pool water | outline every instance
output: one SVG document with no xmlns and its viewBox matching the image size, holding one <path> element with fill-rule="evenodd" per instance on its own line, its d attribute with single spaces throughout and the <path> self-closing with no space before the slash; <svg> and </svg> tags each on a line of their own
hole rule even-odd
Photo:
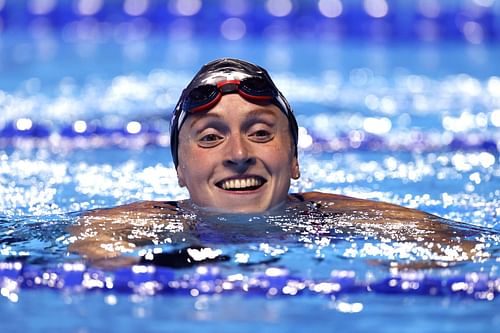
<svg viewBox="0 0 500 333">
<path fill-rule="evenodd" d="M 110 207 L 139 200 L 179 200 L 187 197 L 187 192 L 179 187 L 169 153 L 167 129 L 170 109 L 183 86 L 200 64 L 219 56 L 239 56 L 267 66 L 292 103 L 301 125 L 300 142 L 301 179 L 292 183 L 292 191 L 324 191 L 389 202 L 420 209 L 454 222 L 445 222 L 473 234 L 468 237 L 482 245 L 489 256 L 439 268 L 429 266 L 413 273 L 443 282 L 478 277 L 488 282 L 488 295 L 452 292 L 437 295 L 365 288 L 336 293 L 309 292 L 281 295 L 266 292 L 161 293 L 145 294 L 131 290 L 76 290 L 69 288 L 9 288 L 2 284 L 0 303 L 0 327 L 4 332 L 47 331 L 166 331 L 247 332 L 346 331 L 423 332 L 494 332 L 500 324 L 498 267 L 500 195 L 499 176 L 500 78 L 494 75 L 498 70 L 499 47 L 466 46 L 453 43 L 431 47 L 402 43 L 391 47 L 352 42 L 337 46 L 311 47 L 312 43 L 300 40 L 289 44 L 269 43 L 265 53 L 251 52 L 261 45 L 257 39 L 208 49 L 212 39 L 184 45 L 180 52 L 193 54 L 192 60 L 173 56 L 174 48 L 151 39 L 144 46 L 149 51 L 138 62 L 123 56 L 122 44 L 83 51 L 76 45 L 62 43 L 55 59 L 27 59 L 25 64 L 9 66 L 7 56 L 2 57 L 0 96 L 0 259 L 43 270 L 60 267 L 62 263 L 82 263 L 82 258 L 66 249 L 74 240 L 67 230 L 82 212 L 97 208 Z M 208 238 L 211 247 L 228 256 L 230 260 L 209 265 L 226 278 L 237 273 L 249 278 L 275 268 L 299 279 L 329 282 L 338 272 L 347 272 L 358 285 L 366 286 L 394 276 L 389 261 L 416 263 L 429 258 L 420 244 L 393 242 L 354 226 L 344 236 L 327 228 L 307 228 L 318 221 L 318 216 L 308 215 L 299 217 L 221 217 L 205 228 L 219 227 L 220 238 Z M 200 266 L 173 270 L 177 280 L 188 279 L 199 273 Z M 176 250 L 178 245 L 162 241 L 145 249 Z M 283 226 L 302 225 L 303 229 L 282 234 Z M 22 44 L 22 36 L 15 39 L 4 38 L 4 45 Z"/>
</svg>

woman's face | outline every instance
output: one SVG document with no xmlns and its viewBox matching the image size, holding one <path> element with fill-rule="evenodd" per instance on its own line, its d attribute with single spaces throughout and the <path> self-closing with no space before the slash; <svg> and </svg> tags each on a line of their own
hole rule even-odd
<svg viewBox="0 0 500 333">
<path fill-rule="evenodd" d="M 294 155 L 287 118 L 276 105 L 259 105 L 248 102 L 238 94 L 228 94 L 223 96 L 219 103 L 209 111 L 188 116 L 179 133 L 179 164 L 177 170 L 180 186 L 187 186 L 192 202 L 200 207 L 217 209 L 228 212 L 252 213 L 266 211 L 286 201 L 291 178 L 297 179 L 299 175 L 298 161 Z"/>
</svg>

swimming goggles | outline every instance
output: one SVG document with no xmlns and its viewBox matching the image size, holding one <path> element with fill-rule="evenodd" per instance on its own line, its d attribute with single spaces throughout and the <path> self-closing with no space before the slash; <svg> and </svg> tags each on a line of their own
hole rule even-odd
<svg viewBox="0 0 500 333">
<path fill-rule="evenodd" d="M 187 115 L 207 111 L 213 107 L 219 102 L 223 95 L 231 93 L 237 93 L 242 97 L 251 102 L 256 103 L 271 103 L 275 104 L 289 117 L 290 109 L 277 89 L 270 81 L 262 77 L 255 77 L 246 75 L 242 73 L 231 73 L 231 75 L 217 76 L 221 81 L 210 83 L 205 83 L 185 91 L 178 104 L 175 111 L 177 118 L 177 130 L 180 130 Z M 234 79 L 239 76 L 242 79 Z"/>
<path fill-rule="evenodd" d="M 296 155 L 296 149 L 298 133 L 298 126 L 291 108 L 285 98 L 275 85 L 266 70 L 259 66 L 238 59 L 222 58 L 209 63 L 203 66 L 183 92 L 174 110 L 170 128 L 172 157 L 175 165 L 178 166 L 178 138 L 180 130 L 188 114 L 195 114 L 210 110 L 219 102 L 223 95 L 231 93 L 237 93 L 245 99 L 253 103 L 274 104 L 283 112 L 288 119 Z"/>
</svg>

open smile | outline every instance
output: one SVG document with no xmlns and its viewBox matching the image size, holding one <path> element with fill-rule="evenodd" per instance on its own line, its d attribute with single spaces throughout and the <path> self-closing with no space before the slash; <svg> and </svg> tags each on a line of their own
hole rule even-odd
<svg viewBox="0 0 500 333">
<path fill-rule="evenodd" d="M 219 181 L 215 185 L 220 188 L 224 190 L 233 191 L 250 191 L 255 190 L 261 187 L 266 181 L 263 177 L 257 176 L 248 176 L 246 177 L 230 178 Z"/>
</svg>

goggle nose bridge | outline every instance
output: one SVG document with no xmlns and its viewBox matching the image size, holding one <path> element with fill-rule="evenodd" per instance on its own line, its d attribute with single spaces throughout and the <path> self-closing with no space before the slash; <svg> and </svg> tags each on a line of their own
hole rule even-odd
<svg viewBox="0 0 500 333">
<path fill-rule="evenodd" d="M 226 94 L 236 92 L 239 90 L 240 80 L 226 80 L 217 83 L 217 87 L 222 94 Z"/>
</svg>

